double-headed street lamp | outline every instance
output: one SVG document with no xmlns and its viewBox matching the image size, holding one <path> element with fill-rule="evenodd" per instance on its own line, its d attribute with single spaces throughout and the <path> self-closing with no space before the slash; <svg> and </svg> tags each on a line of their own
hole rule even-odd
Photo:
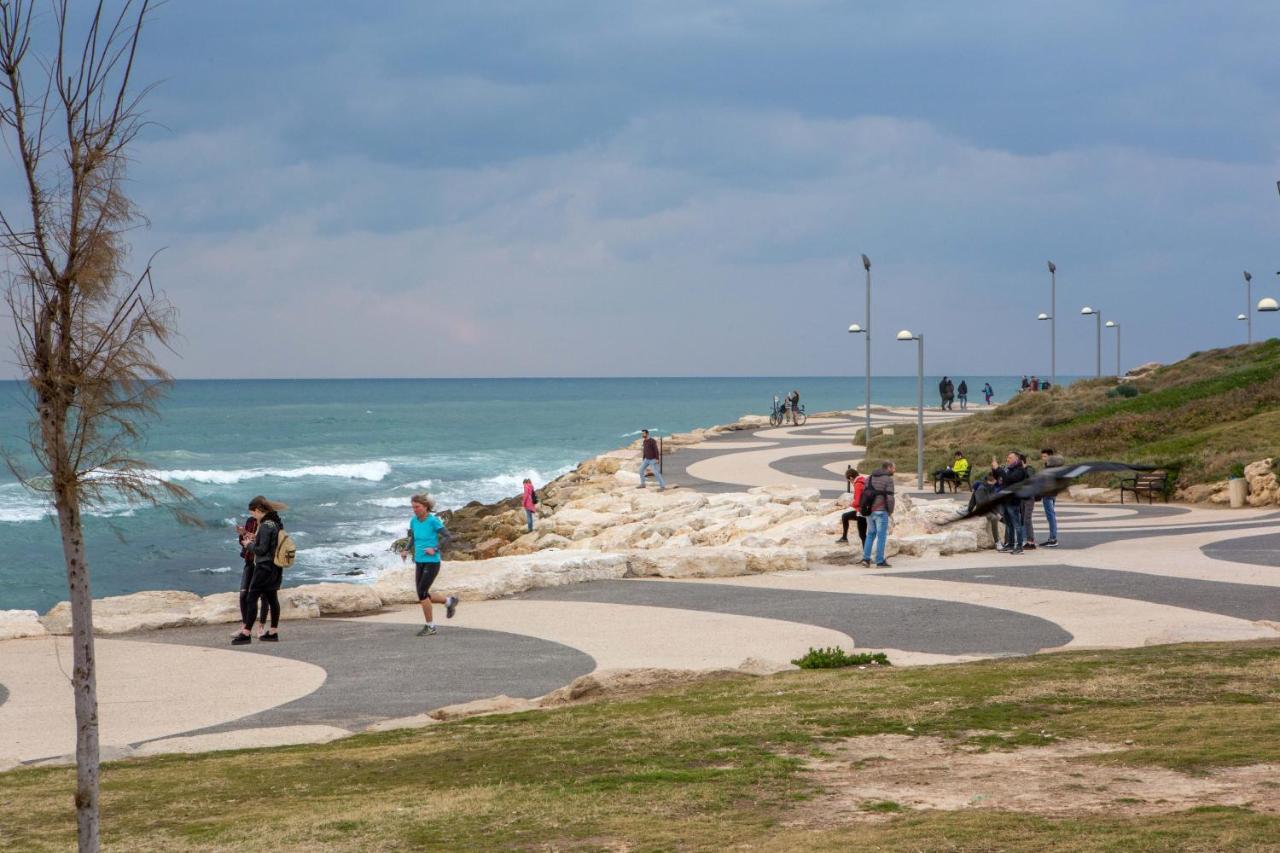
<svg viewBox="0 0 1280 853">
<path fill-rule="evenodd" d="M 1096 374 L 1097 378 L 1101 378 L 1101 330 L 1102 326 L 1101 319 L 1101 311 L 1093 308 L 1089 306 L 1085 306 L 1080 312 L 1082 316 L 1094 315 L 1096 322 Z"/>
<path fill-rule="evenodd" d="M 1051 383 L 1053 387 L 1057 388 L 1056 371 L 1056 267 L 1053 261 L 1048 261 L 1048 269 L 1051 275 L 1051 310 L 1048 315 L 1041 313 L 1037 319 L 1050 321 L 1051 337 Z"/>
<path fill-rule="evenodd" d="M 1104 324 L 1106 328 L 1114 328 L 1116 332 L 1116 376 L 1118 379 L 1121 375 L 1121 324 L 1112 321 L 1108 321 Z"/>
<path fill-rule="evenodd" d="M 908 330 L 900 330 L 895 337 L 899 341 L 918 341 L 917 412 L 917 488 L 922 490 L 924 479 L 924 443 L 923 410 L 924 334 L 914 335 Z"/>
<path fill-rule="evenodd" d="M 1244 271 L 1243 275 L 1246 286 L 1246 313 L 1240 316 L 1246 321 L 1247 333 L 1247 344 L 1252 344 L 1252 325 L 1250 308 L 1253 304 L 1251 296 L 1251 282 L 1252 276 L 1248 271 Z"/>
<path fill-rule="evenodd" d="M 871 335 L 870 327 L 871 307 L 871 261 L 867 255 L 862 254 L 861 258 L 866 274 L 866 301 L 864 321 L 865 325 L 861 326 L 857 324 L 850 325 L 848 331 L 855 334 L 860 333 L 865 335 L 865 433 L 864 444 L 869 445 L 871 434 Z"/>
</svg>

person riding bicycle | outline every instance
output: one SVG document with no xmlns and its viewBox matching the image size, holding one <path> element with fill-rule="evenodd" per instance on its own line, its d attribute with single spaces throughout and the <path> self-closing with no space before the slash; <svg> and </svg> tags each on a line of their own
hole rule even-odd
<svg viewBox="0 0 1280 853">
<path fill-rule="evenodd" d="M 798 391 L 793 389 L 786 397 L 785 404 L 786 410 L 789 414 L 792 424 L 796 422 L 797 413 L 799 412 L 800 394 Z"/>
</svg>

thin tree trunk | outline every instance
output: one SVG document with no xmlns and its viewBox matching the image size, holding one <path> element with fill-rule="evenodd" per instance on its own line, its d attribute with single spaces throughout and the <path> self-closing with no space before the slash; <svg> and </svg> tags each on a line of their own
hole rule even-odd
<svg viewBox="0 0 1280 853">
<path fill-rule="evenodd" d="M 78 502 L 61 489 L 57 489 L 55 499 L 66 566 L 72 619 L 73 669 L 72 681 L 75 703 L 77 783 L 75 799 L 77 814 L 78 844 L 80 853 L 98 853 L 100 848 L 99 801 L 99 733 L 93 634 L 92 629 L 92 598 L 84 544 L 82 523 Z"/>
</svg>

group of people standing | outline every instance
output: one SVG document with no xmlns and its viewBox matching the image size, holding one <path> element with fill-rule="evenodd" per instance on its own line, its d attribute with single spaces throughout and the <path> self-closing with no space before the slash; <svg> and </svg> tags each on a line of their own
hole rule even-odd
<svg viewBox="0 0 1280 853">
<path fill-rule="evenodd" d="M 1020 390 L 1024 392 L 1029 391 L 1040 391 L 1049 390 L 1052 384 L 1048 381 L 1042 380 L 1034 375 L 1029 376 L 1024 375 L 1021 380 Z"/>
<path fill-rule="evenodd" d="M 962 379 L 957 387 L 948 376 L 943 376 L 939 383 L 940 408 L 944 410 L 953 410 L 954 402 L 958 398 L 961 410 L 967 410 L 968 385 L 966 381 Z"/>
<path fill-rule="evenodd" d="M 989 513 L 988 520 L 997 551 L 1016 555 L 1038 547 L 1057 547 L 1059 543 L 1055 496 L 1045 496 L 1040 498 L 1027 498 L 1004 501 L 999 515 Z M 982 482 L 975 485 L 970 502 L 970 509 L 986 499 L 1015 486 L 1033 475 L 1035 470 L 1029 466 L 1027 456 L 1017 451 L 1009 451 L 1003 466 L 993 457 L 990 469 Z M 1041 504 L 1048 527 L 1048 538 L 1037 545 L 1034 529 L 1034 512 L 1037 501 Z M 1040 450 L 1041 461 L 1045 468 L 1061 467 L 1065 462 L 1052 448 Z M 999 535 L 999 525 L 1003 521 L 1004 536 Z"/>
</svg>

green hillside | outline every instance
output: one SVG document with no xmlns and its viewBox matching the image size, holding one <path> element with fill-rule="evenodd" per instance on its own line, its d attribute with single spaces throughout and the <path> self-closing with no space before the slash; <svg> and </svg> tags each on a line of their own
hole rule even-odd
<svg viewBox="0 0 1280 853">
<path fill-rule="evenodd" d="M 1006 404 L 955 423 L 939 425 L 926 430 L 926 469 L 940 468 L 956 449 L 963 450 L 976 465 L 984 466 L 992 455 L 1002 458 L 1011 448 L 1036 456 L 1041 447 L 1052 447 L 1068 459 L 1100 458 L 1158 465 L 1176 473 L 1180 486 L 1225 479 L 1233 466 L 1280 454 L 1280 338 L 1255 344 L 1195 353 L 1180 362 L 1160 368 L 1121 385 L 1113 379 L 1085 380 L 1049 392 L 1023 393 Z M 915 430 L 899 428 L 894 436 L 873 436 L 870 453 L 872 459 L 894 459 L 903 470 L 914 468 Z"/>
</svg>

